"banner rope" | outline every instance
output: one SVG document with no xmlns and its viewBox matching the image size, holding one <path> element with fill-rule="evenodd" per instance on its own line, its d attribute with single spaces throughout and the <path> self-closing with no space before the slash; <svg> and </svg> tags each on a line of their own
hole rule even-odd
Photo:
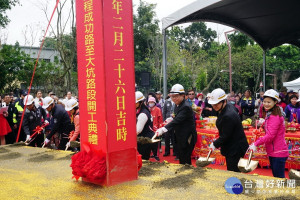
<svg viewBox="0 0 300 200">
<path fill-rule="evenodd" d="M 31 80 L 30 85 L 28 89 L 27 95 L 29 95 L 31 90 L 31 88 L 35 73 L 36 69 L 39 59 L 43 46 L 46 36 L 47 33 L 51 23 L 53 17 L 58 6 L 59 0 L 57 0 L 50 19 L 44 35 L 43 38 L 42 43 L 41 43 L 37 58 L 35 64 Z M 24 104 L 24 108 L 21 119 L 20 123 L 16 140 L 16 142 L 18 142 L 23 121 L 25 110 L 26 112 L 26 106 L 28 98 L 27 98 Z"/>
</svg>

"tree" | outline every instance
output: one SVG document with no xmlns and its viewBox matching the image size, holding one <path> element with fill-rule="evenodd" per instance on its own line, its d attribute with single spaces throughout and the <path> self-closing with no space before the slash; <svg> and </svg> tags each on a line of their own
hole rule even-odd
<svg viewBox="0 0 300 200">
<path fill-rule="evenodd" d="M 153 53 L 159 51 L 160 47 L 155 46 L 158 44 L 159 32 L 158 20 L 155 18 L 156 14 L 154 10 L 156 6 L 155 4 L 149 4 L 141 0 L 140 0 L 139 5 L 137 9 L 137 14 L 133 15 L 134 33 L 134 42 L 135 64 L 135 71 L 136 83 L 139 84 L 140 82 L 140 72 L 151 72 L 152 70 L 151 65 L 155 63 L 155 69 L 158 66 L 157 61 L 152 60 L 152 63 L 149 63 L 152 55 L 156 56 L 159 54 Z"/>
<path fill-rule="evenodd" d="M 1 0 L 0 3 L 0 27 L 4 28 L 9 22 L 9 20 L 6 14 L 5 13 L 6 11 L 11 9 L 12 7 L 13 6 L 14 6 L 19 3 L 19 0 Z"/>
<path fill-rule="evenodd" d="M 35 60 L 31 59 L 29 55 L 25 54 L 21 49 L 17 42 L 15 46 L 9 45 L 3 45 L 0 51 L 0 78 L 0 93 L 4 92 L 8 92 L 18 88 L 20 84 L 24 84 L 29 87 L 31 79 L 35 63 Z M 61 71 L 61 66 L 57 58 L 54 63 L 50 63 L 42 61 L 39 62 L 37 66 L 32 86 L 42 88 L 44 88 L 44 90 L 53 89 L 53 86 L 57 86 L 61 85 L 60 80 L 56 78 L 60 75 Z"/>
<path fill-rule="evenodd" d="M 241 51 L 245 49 L 248 45 L 254 45 L 254 40 L 253 40 L 248 36 L 243 33 L 239 32 L 240 31 L 236 31 L 233 33 L 228 35 L 228 39 L 229 39 L 234 53 L 236 51 Z"/>
<path fill-rule="evenodd" d="M 189 51 L 196 51 L 196 52 L 201 48 L 205 50 L 209 49 L 211 44 L 217 36 L 217 35 L 216 31 L 211 30 L 213 29 L 208 28 L 204 22 L 195 22 L 185 28 L 180 27 L 176 26 L 172 27 L 168 34 L 173 39 L 178 40 L 180 45 L 182 49 L 185 49 Z"/>
<path fill-rule="evenodd" d="M 55 49 L 59 52 L 63 69 L 63 73 L 57 78 L 65 80 L 60 82 L 62 82 L 64 86 L 63 90 L 71 90 L 71 88 L 77 88 L 77 83 L 72 79 L 74 71 L 77 71 L 77 52 L 76 39 L 75 16 L 74 0 L 65 0 L 59 2 L 57 9 L 57 13 L 58 17 L 57 18 L 56 27 L 51 26 L 52 30 L 51 32 L 54 36 L 46 39 L 45 43 L 45 47 L 51 47 Z M 50 20 L 47 11 L 47 1 L 44 8 L 42 9 L 46 16 L 48 20 Z M 63 13 L 68 13 L 65 21 Z M 66 28 L 71 27 L 70 30 Z"/>
</svg>

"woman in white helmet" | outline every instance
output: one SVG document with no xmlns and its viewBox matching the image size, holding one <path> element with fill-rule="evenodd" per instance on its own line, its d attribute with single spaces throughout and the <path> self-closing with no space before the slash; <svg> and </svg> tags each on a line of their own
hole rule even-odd
<svg viewBox="0 0 300 200">
<path fill-rule="evenodd" d="M 285 163 L 289 155 L 287 145 L 285 139 L 285 125 L 284 121 L 283 112 L 281 108 L 277 104 L 279 100 L 279 94 L 275 90 L 271 89 L 265 92 L 263 98 L 263 117 L 266 119 L 263 125 L 265 132 L 265 136 L 260 138 L 254 143 L 250 145 L 249 149 L 256 151 L 258 146 L 265 144 L 266 150 L 269 157 L 270 164 L 272 171 L 274 177 L 285 178 Z"/>
<path fill-rule="evenodd" d="M 136 125 L 137 133 L 138 136 L 147 137 L 151 139 L 152 138 L 154 134 L 153 129 L 153 122 L 150 112 L 148 108 L 144 103 L 145 99 L 144 95 L 139 91 L 137 91 L 136 93 L 135 91 L 136 103 L 136 117 L 137 121 Z M 139 143 L 137 144 L 138 152 L 142 155 L 142 159 L 149 160 L 151 151 L 151 145 L 153 144 L 143 144 Z"/>
<path fill-rule="evenodd" d="M 227 104 L 227 96 L 224 90 L 219 88 L 214 90 L 213 90 L 210 96 L 208 103 L 212 105 L 213 109 L 218 113 L 218 117 L 216 123 L 219 133 L 219 137 L 214 142 L 210 144 L 209 149 L 213 150 L 221 147 L 221 153 L 226 159 L 227 170 L 231 171 L 240 172 L 238 168 L 238 163 L 241 157 L 245 157 L 244 156 L 249 146 L 243 129 L 240 117 L 236 111 L 236 108 L 231 104 Z"/>
<path fill-rule="evenodd" d="M 72 97 L 70 100 L 66 100 L 65 105 L 65 110 L 70 113 L 71 121 L 71 132 L 73 129 L 74 133 L 68 137 L 70 138 L 69 142 L 66 145 L 67 148 L 71 147 L 70 146 L 70 142 L 75 141 L 76 141 L 79 136 L 80 132 L 80 128 L 79 111 L 79 105 L 76 99 L 72 99 Z"/>
<path fill-rule="evenodd" d="M 189 103 L 185 99 L 185 92 L 183 86 L 179 84 L 175 84 L 172 88 L 169 94 L 172 100 L 175 104 L 174 112 L 175 116 L 173 120 L 165 126 L 157 130 L 154 138 L 161 135 L 166 132 L 174 130 L 175 136 L 175 144 L 176 144 L 179 161 L 180 164 L 191 164 L 191 155 L 197 140 L 197 134 L 195 126 L 194 113 Z"/>
</svg>

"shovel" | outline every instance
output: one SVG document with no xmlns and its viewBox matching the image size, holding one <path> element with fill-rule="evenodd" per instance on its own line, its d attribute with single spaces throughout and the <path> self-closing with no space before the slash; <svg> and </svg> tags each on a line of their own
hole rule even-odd
<svg viewBox="0 0 300 200">
<path fill-rule="evenodd" d="M 238 167 L 241 172 L 247 173 L 253 171 L 255 168 L 256 170 L 257 164 L 258 166 L 259 161 L 255 161 L 251 160 L 252 158 L 253 152 L 251 149 L 250 154 L 248 159 L 241 158 L 238 163 Z"/>
<path fill-rule="evenodd" d="M 289 178 L 291 179 L 300 180 L 300 171 L 294 170 L 295 169 L 290 169 L 289 174 Z"/>
<path fill-rule="evenodd" d="M 214 161 L 215 161 L 215 158 L 210 158 L 210 156 L 212 152 L 212 151 L 211 149 L 208 153 L 207 157 L 199 157 L 199 158 L 196 162 L 197 167 L 204 167 L 210 164 Z"/>
</svg>

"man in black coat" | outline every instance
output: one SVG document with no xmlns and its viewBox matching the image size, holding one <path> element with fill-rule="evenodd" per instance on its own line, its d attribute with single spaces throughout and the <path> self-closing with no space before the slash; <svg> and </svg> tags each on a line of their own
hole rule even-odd
<svg viewBox="0 0 300 200">
<path fill-rule="evenodd" d="M 27 95 L 24 99 L 24 103 L 27 102 L 26 104 L 26 108 L 22 125 L 22 127 L 27 137 L 26 136 L 26 141 L 29 141 L 30 139 L 30 135 L 32 135 L 37 127 L 42 125 L 42 118 L 45 119 L 46 119 L 46 114 L 45 110 L 40 107 L 36 108 L 34 103 L 34 99 L 32 95 Z M 44 138 L 44 134 L 42 133 L 35 135 L 35 139 L 32 138 L 32 140 L 29 145 L 32 146 L 42 147 L 42 145 Z"/>
<path fill-rule="evenodd" d="M 175 84 L 172 88 L 170 92 L 170 96 L 172 100 L 175 104 L 174 112 L 175 116 L 171 122 L 164 127 L 157 130 L 154 137 L 159 136 L 168 131 L 173 130 L 175 135 L 175 142 L 177 146 L 177 151 L 179 159 L 179 164 L 191 164 L 191 155 L 197 140 L 197 134 L 195 125 L 194 114 L 191 107 L 188 102 L 186 102 L 184 98 L 185 94 L 183 86 L 179 84 Z"/>
<path fill-rule="evenodd" d="M 58 148 L 63 151 L 66 147 L 66 145 L 69 141 L 69 135 L 72 129 L 71 121 L 69 116 L 67 112 L 63 106 L 58 104 L 55 104 L 53 99 L 50 97 L 45 97 L 43 101 L 43 108 L 47 110 L 47 111 L 51 113 L 53 120 L 53 126 L 49 135 L 48 134 L 45 140 L 45 142 L 46 146 L 50 141 L 51 137 L 57 132 L 59 133 L 61 137 L 60 142 Z"/>
<path fill-rule="evenodd" d="M 218 112 L 218 117 L 216 123 L 219 133 L 219 138 L 214 141 L 210 146 L 211 150 L 221 147 L 221 154 L 226 157 L 227 170 L 231 171 L 240 172 L 238 168 L 238 163 L 241 157 L 245 157 L 244 156 L 249 146 L 242 126 L 240 118 L 236 111 L 234 106 L 230 104 L 227 104 L 227 96 L 222 89 L 218 88 L 213 91 L 209 100 L 209 102 L 213 107 L 214 110 Z"/>
</svg>

